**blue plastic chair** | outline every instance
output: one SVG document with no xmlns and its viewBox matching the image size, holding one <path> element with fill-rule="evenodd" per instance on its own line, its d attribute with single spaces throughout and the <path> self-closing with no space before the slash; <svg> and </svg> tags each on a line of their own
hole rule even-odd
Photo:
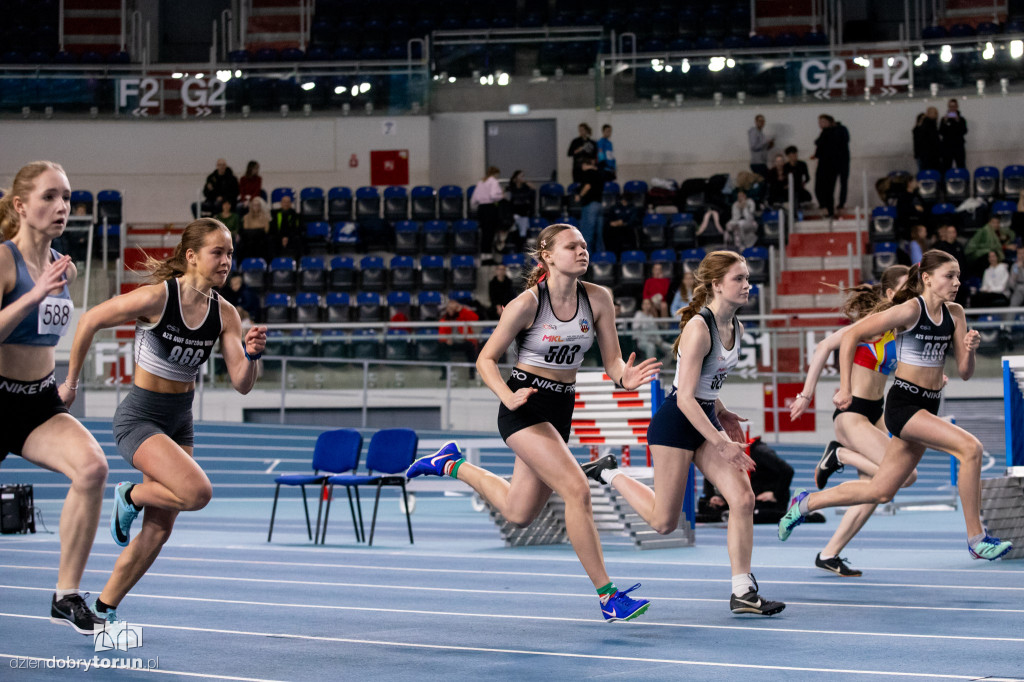
<svg viewBox="0 0 1024 682">
<path fill-rule="evenodd" d="M 889 241 L 893 239 L 895 235 L 895 221 L 897 217 L 897 211 L 895 207 L 883 206 L 873 208 L 872 215 L 872 219 L 869 230 L 872 241 Z"/>
<path fill-rule="evenodd" d="M 989 199 L 995 196 L 999 189 L 999 172 L 998 168 L 990 166 L 983 166 L 976 169 L 974 173 L 974 196 L 978 198 Z"/>
<path fill-rule="evenodd" d="M 367 449 L 366 466 L 368 471 L 367 475 L 343 474 L 328 477 L 327 482 L 333 492 L 334 486 L 339 485 L 355 489 L 357 504 L 359 500 L 358 487 L 366 485 L 376 487 L 376 493 L 370 534 L 368 545 L 372 546 L 381 490 L 385 486 L 397 486 L 401 488 L 406 516 L 410 544 L 414 543 L 411 522 L 411 516 L 407 493 L 405 472 L 415 459 L 419 438 L 414 430 L 401 428 L 379 430 L 373 436 Z M 320 543 L 325 541 L 330 505 L 330 495 L 329 496 Z M 362 529 L 362 519 L 360 511 L 360 526 Z"/>
<path fill-rule="evenodd" d="M 281 486 L 298 486 L 302 492 L 308 537 L 311 541 L 315 538 L 311 527 L 305 485 L 319 485 L 322 493 L 329 475 L 357 470 L 362 444 L 362 435 L 354 429 L 343 428 L 322 433 L 318 438 L 314 449 L 312 462 L 313 474 L 294 474 L 278 476 L 275 480 L 276 487 L 267 541 L 271 541 L 278 499 Z M 324 495 L 321 493 L 317 519 L 317 536 L 320 530 L 320 521 Z M 357 542 L 360 538 L 360 527 L 356 526 Z M 353 521 L 355 526 L 355 513 L 353 509 Z M 352 501 L 350 496 L 349 501 L 351 510 Z"/>
</svg>

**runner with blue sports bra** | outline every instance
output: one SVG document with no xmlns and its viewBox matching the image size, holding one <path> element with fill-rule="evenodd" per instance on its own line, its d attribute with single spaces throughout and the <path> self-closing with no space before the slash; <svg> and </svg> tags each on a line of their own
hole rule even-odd
<svg viewBox="0 0 1024 682">
<path fill-rule="evenodd" d="M 834 410 L 833 421 L 837 439 L 828 444 L 814 472 L 815 482 L 819 490 L 824 488 L 829 477 L 847 465 L 856 468 L 862 481 L 869 479 L 876 473 L 889 440 L 888 431 L 882 422 L 885 387 L 888 377 L 897 367 L 895 332 L 887 329 L 879 338 L 862 341 L 857 345 L 851 376 L 852 399 L 849 408 Z M 892 298 L 906 280 L 909 267 L 896 264 L 885 271 L 876 286 L 865 284 L 849 289 L 841 311 L 854 322 L 890 306 Z M 850 507 L 844 514 L 836 530 L 824 548 L 814 559 L 817 567 L 842 577 L 862 576 L 862 571 L 851 568 L 839 554 L 869 519 L 877 505 L 869 503 Z M 791 406 L 791 420 L 795 420 L 806 410 L 813 395 L 821 372 L 832 352 L 838 350 L 845 335 L 851 327 L 846 326 L 833 333 L 816 346 L 802 391 L 798 393 Z M 903 483 L 903 487 L 911 485 L 918 478 L 914 470 Z"/>
<path fill-rule="evenodd" d="M 70 258 L 51 249 L 51 242 L 63 234 L 70 211 L 70 184 L 60 164 L 41 160 L 24 166 L 15 177 L 12 187 L 0 200 L 0 229 L 4 242 L 0 244 L 0 392 L 0 462 L 9 454 L 18 455 L 37 466 L 66 475 L 71 483 L 61 511 L 59 528 L 60 556 L 56 587 L 51 602 L 50 621 L 71 627 L 81 634 L 90 635 L 101 621 L 92 614 L 79 588 L 99 522 L 108 468 L 104 454 L 93 436 L 69 413 L 61 396 L 76 391 L 77 382 L 67 382 L 59 392 L 55 375 L 55 345 L 69 331 L 73 310 L 68 287 L 78 274 Z"/>
<path fill-rule="evenodd" d="M 653 357 L 634 366 L 635 353 L 624 362 L 618 341 L 612 297 L 606 288 L 580 281 L 590 264 L 586 243 L 578 229 L 566 224 L 553 224 L 541 231 L 533 258 L 537 263 L 527 283 L 527 289 L 505 307 L 495 331 L 490 335 L 476 362 L 480 377 L 499 398 L 498 431 L 516 455 L 512 477 L 509 481 L 465 461 L 457 444 L 449 441 L 435 454 L 415 460 L 406 473 L 411 478 L 423 475 L 448 476 L 465 482 L 512 523 L 525 528 L 538 516 L 554 490 L 564 500 L 566 531 L 578 557 L 599 596 L 601 613 L 606 621 L 631 620 L 646 612 L 650 602 L 628 596 L 639 584 L 625 590 L 618 590 L 606 571 L 591 504 L 590 490 L 585 471 L 608 463 L 601 460 L 581 467 L 567 447 L 575 399 L 575 378 L 586 351 L 598 340 L 605 372 L 629 391 L 651 382 L 662 365 Z M 497 364 L 514 340 L 518 346 L 518 360 L 507 381 L 503 381 Z"/>
<path fill-rule="evenodd" d="M 612 485 L 654 530 L 664 535 L 678 529 L 691 461 L 720 492 L 729 505 L 727 540 L 732 579 L 730 610 L 735 614 L 773 615 L 782 611 L 786 604 L 762 598 L 750 567 L 753 543 L 753 514 L 755 499 L 748 472 L 754 469 L 754 461 L 744 453 L 746 439 L 740 424 L 743 419 L 726 409 L 719 397 L 721 387 L 738 360 L 740 341 L 744 330 L 735 315 L 748 299 L 750 286 L 746 261 L 733 251 L 714 251 L 705 256 L 695 274 L 696 285 L 691 303 L 680 311 L 680 333 L 673 348 L 678 363 L 672 391 L 652 419 L 646 436 L 653 460 L 654 489 L 611 467 L 591 473 L 594 479 Z"/>
<path fill-rule="evenodd" d="M 95 333 L 136 319 L 135 370 L 131 392 L 118 405 L 112 424 L 118 451 L 128 464 L 142 473 L 142 483 L 120 482 L 115 489 L 110 531 L 116 544 L 124 547 L 104 588 L 91 609 L 105 622 L 116 622 L 118 604 L 154 563 L 171 532 L 180 511 L 196 511 L 206 506 L 213 495 L 210 481 L 194 458 L 192 405 L 196 380 L 203 364 L 209 359 L 218 341 L 233 388 L 243 395 L 250 391 L 258 378 L 258 361 L 266 342 L 266 327 L 252 326 L 244 335 L 237 310 L 213 290 L 224 285 L 231 269 L 233 246 L 231 234 L 223 224 L 213 218 L 201 218 L 187 225 L 172 255 L 164 260 L 148 259 L 145 266 L 151 283 L 94 307 L 80 319 L 70 355 L 69 378 L 78 378 Z M 140 530 L 133 538 L 130 530 L 135 519 L 145 509 Z"/>
<path fill-rule="evenodd" d="M 960 285 L 958 262 L 951 254 L 931 249 L 909 270 L 907 282 L 894 296 L 892 308 L 868 316 L 853 325 L 843 336 L 840 351 L 841 385 L 833 400 L 837 407 L 847 409 L 852 402 L 851 377 L 858 343 L 877 338 L 890 329 L 896 331 L 897 370 L 885 402 L 884 421 L 892 436 L 875 476 L 867 481 L 852 481 L 818 492 L 798 491 L 779 525 L 779 538 L 785 541 L 796 526 L 802 523 L 807 513 L 829 507 L 888 502 L 914 470 L 927 447 L 949 453 L 959 460 L 958 489 L 966 525 L 968 550 L 972 558 L 994 560 L 1012 550 L 1012 544 L 987 535 L 980 518 L 982 445 L 975 436 L 937 416 L 945 379 L 943 369 L 948 351 L 953 350 L 960 379 L 969 380 L 975 371 L 975 354 L 981 338 L 976 330 L 968 330 L 963 307 L 953 302 Z"/>
</svg>

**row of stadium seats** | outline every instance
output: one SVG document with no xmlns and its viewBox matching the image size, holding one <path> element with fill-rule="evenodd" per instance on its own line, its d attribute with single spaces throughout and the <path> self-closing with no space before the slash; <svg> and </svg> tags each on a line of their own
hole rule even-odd
<svg viewBox="0 0 1024 682">
<path fill-rule="evenodd" d="M 325 295 L 314 292 L 301 292 L 293 296 L 286 293 L 276 292 L 267 293 L 262 300 L 263 322 L 270 324 L 296 323 L 309 324 L 322 322 L 337 323 L 355 322 L 372 323 L 387 321 L 423 321 L 438 320 L 444 308 L 445 297 L 438 291 L 422 291 L 414 297 L 409 291 L 393 291 L 384 296 L 378 292 L 361 291 L 353 296 L 347 292 L 330 292 Z M 470 290 L 455 290 L 448 293 L 448 298 L 461 301 L 471 301 L 473 296 Z"/>
<path fill-rule="evenodd" d="M 1024 165 L 1007 165 L 1003 170 L 1001 179 L 999 169 L 992 166 L 983 166 L 975 169 L 972 184 L 970 171 L 962 168 L 951 168 L 943 174 L 936 170 L 924 170 L 917 173 L 918 193 L 921 199 L 927 202 L 935 202 L 941 200 L 952 203 L 959 203 L 971 197 L 990 200 L 1002 197 L 1011 200 L 1017 200 L 1024 185 Z"/>
<path fill-rule="evenodd" d="M 1010 227 L 1013 216 L 1017 209 L 1017 204 L 1012 201 L 1000 200 L 992 203 L 989 211 L 984 211 L 973 221 L 968 220 L 968 214 L 960 214 L 952 203 L 938 203 L 930 207 L 931 222 L 939 222 L 953 225 L 969 236 L 992 216 L 998 216 L 1004 227 Z M 895 240 L 897 236 L 895 229 L 897 211 L 895 207 L 886 206 L 873 208 L 869 231 L 872 242 L 885 242 Z"/>
<path fill-rule="evenodd" d="M 465 361 L 471 359 L 460 349 L 454 349 L 441 341 L 442 337 L 436 328 L 421 328 L 410 332 L 403 329 L 390 329 L 385 332 L 372 329 L 355 330 L 351 332 L 335 329 L 326 329 L 317 334 L 307 330 L 295 330 L 287 334 L 280 330 L 269 329 L 265 355 L 295 358 L 321 358 L 378 360 L 382 359 L 395 361 L 408 360 L 436 363 L 452 360 Z"/>
</svg>

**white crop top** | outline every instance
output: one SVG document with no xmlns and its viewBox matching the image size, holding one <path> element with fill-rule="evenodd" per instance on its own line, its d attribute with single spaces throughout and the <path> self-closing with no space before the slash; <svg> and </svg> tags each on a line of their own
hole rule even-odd
<svg viewBox="0 0 1024 682">
<path fill-rule="evenodd" d="M 538 285 L 537 299 L 538 305 L 533 324 L 518 334 L 516 339 L 519 363 L 535 367 L 555 369 L 577 369 L 582 365 L 584 356 L 592 345 L 595 337 L 594 319 L 588 295 L 582 282 L 577 282 L 577 308 L 573 317 L 565 321 L 559 320 L 555 315 L 552 308 L 546 282 L 541 281 Z"/>
<path fill-rule="evenodd" d="M 711 337 L 711 347 L 703 360 L 700 374 L 694 394 L 695 399 L 706 401 L 715 401 L 728 374 L 738 364 L 741 331 L 739 322 L 734 316 L 733 320 L 734 338 L 732 349 L 725 349 L 719 334 L 717 323 L 711 310 L 705 306 L 700 313 L 708 327 Z M 678 389 L 678 377 L 673 382 L 673 387 Z M 681 365 L 681 353 L 677 358 L 677 363 Z"/>
</svg>

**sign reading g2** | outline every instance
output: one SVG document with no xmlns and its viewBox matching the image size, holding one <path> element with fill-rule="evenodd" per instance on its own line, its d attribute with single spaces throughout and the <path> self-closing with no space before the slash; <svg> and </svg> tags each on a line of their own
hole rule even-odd
<svg viewBox="0 0 1024 682">
<path fill-rule="evenodd" d="M 800 71 L 800 79 L 802 87 L 809 92 L 824 90 L 844 90 L 848 87 L 846 78 L 848 70 L 847 60 L 834 58 L 827 61 L 810 59 L 803 62 Z M 877 55 L 870 58 L 862 58 L 868 62 L 863 68 L 865 87 L 874 87 L 879 79 L 882 87 L 905 87 L 911 84 L 910 59 L 907 55 Z"/>
<path fill-rule="evenodd" d="M 180 99 L 185 106 L 194 108 L 226 106 L 226 83 L 218 79 L 201 79 L 192 77 L 182 80 L 180 86 Z M 123 78 L 118 81 L 117 106 L 120 110 L 129 106 L 129 98 L 138 97 L 136 108 L 142 110 L 160 108 L 160 88 L 165 86 L 163 80 L 153 77 L 143 78 Z"/>
</svg>

